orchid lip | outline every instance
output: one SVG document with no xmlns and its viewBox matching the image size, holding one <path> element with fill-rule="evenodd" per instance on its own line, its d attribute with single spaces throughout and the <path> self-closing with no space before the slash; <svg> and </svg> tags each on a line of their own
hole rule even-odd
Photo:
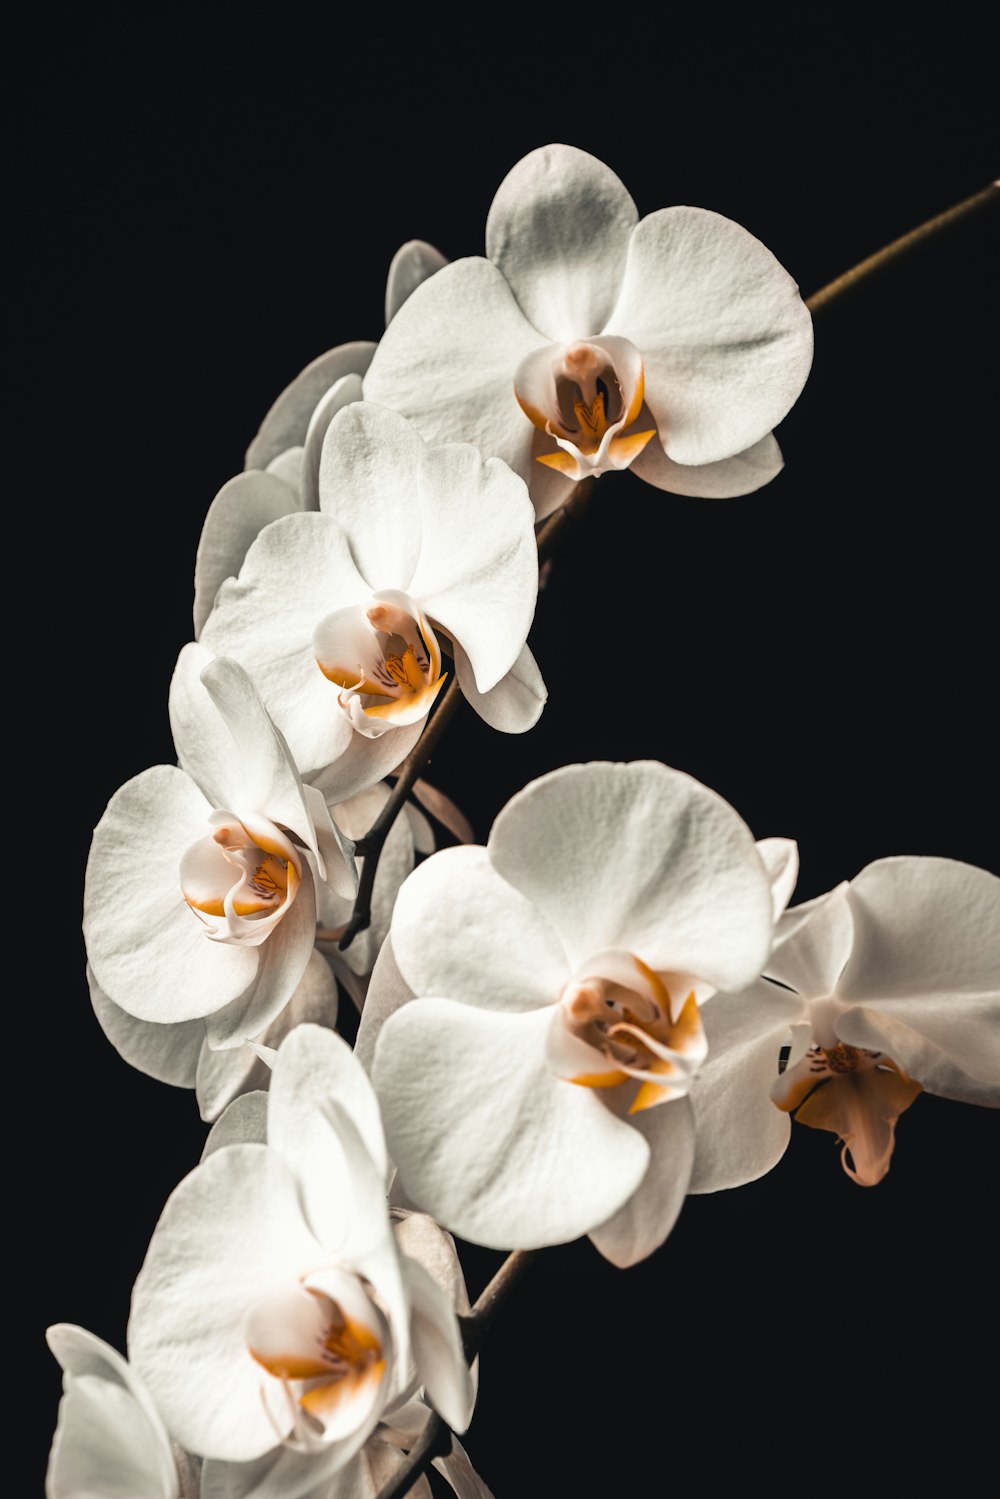
<svg viewBox="0 0 1000 1499">
<path fill-rule="evenodd" d="M 547 1040 L 548 1063 L 556 1075 L 581 1086 L 608 1090 L 634 1081 L 640 1084 L 629 1107 L 632 1114 L 685 1095 L 707 1051 L 695 990 L 690 989 L 676 1014 L 665 980 L 633 953 L 610 951 L 591 959 L 584 970 L 565 987 L 554 1013 Z"/>
<path fill-rule="evenodd" d="M 538 460 L 576 480 L 612 470 L 628 467 L 655 434 L 655 429 L 629 433 L 624 432 L 638 417 L 643 403 L 644 375 L 641 356 L 630 340 L 609 335 L 563 345 L 549 345 L 531 352 L 520 364 L 513 380 L 516 400 L 534 425 L 556 441 L 555 451 L 538 455 Z"/>
<path fill-rule="evenodd" d="M 432 627 L 414 600 L 400 590 L 388 589 L 372 596 L 365 605 L 339 610 L 323 619 L 314 631 L 314 648 L 318 666 L 326 677 L 340 688 L 338 703 L 353 725 L 364 737 L 375 738 L 390 729 L 417 722 L 426 715 L 445 681 L 440 647 Z"/>
<path fill-rule="evenodd" d="M 210 939 L 229 944 L 260 945 L 284 916 L 297 895 L 302 876 L 301 856 L 286 832 L 262 816 L 238 816 L 227 810 L 215 810 L 208 819 L 213 831 L 188 848 L 180 861 L 180 882 L 185 901 L 204 924 Z"/>
</svg>

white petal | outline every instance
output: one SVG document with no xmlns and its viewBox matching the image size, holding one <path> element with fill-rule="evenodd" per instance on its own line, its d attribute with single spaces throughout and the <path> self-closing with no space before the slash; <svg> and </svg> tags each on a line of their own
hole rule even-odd
<svg viewBox="0 0 1000 1499">
<path fill-rule="evenodd" d="M 667 456 L 658 437 L 654 435 L 631 464 L 632 470 L 646 482 L 657 488 L 674 494 L 701 498 L 722 499 L 749 494 L 771 481 L 783 468 L 784 460 L 774 435 L 769 433 L 745 451 L 716 461 L 698 464 L 682 464 Z M 641 414 L 637 425 L 642 425 Z"/>
<path fill-rule="evenodd" d="M 821 899 L 811 903 L 805 916 L 799 920 L 795 906 L 787 910 L 777 928 L 774 950 L 766 963 L 767 975 L 792 989 L 806 999 L 824 998 L 834 993 L 854 940 L 854 925 L 846 894 L 847 886 L 843 884 Z"/>
<path fill-rule="evenodd" d="M 451 1453 L 447 1457 L 434 1459 L 432 1464 L 447 1480 L 458 1499 L 493 1499 L 492 1492 L 474 1469 L 468 1455 L 457 1439 L 453 1437 Z"/>
<path fill-rule="evenodd" d="M 427 443 L 474 442 L 485 456 L 499 456 L 530 484 L 531 453 L 535 429 L 516 403 L 512 376 L 523 357 L 533 348 L 549 341 L 525 320 L 504 277 L 487 259 L 470 258 L 453 262 L 421 285 L 398 311 L 382 339 L 364 382 L 365 399 L 396 409 L 413 422 Z"/>
<path fill-rule="evenodd" d="M 468 1315 L 470 1304 L 462 1267 L 452 1235 L 431 1217 L 424 1213 L 402 1209 L 393 1209 L 393 1226 L 397 1245 L 403 1255 L 418 1262 L 446 1294 L 450 1305 L 460 1315 Z M 395 1412 L 392 1424 L 396 1424 Z"/>
<path fill-rule="evenodd" d="M 687 775 L 652 761 L 623 764 L 602 762 L 566 767 L 532 783 L 510 801 L 494 823 L 488 846 L 496 870 L 531 901 L 559 933 L 574 971 L 596 951 L 618 949 L 634 952 L 655 970 L 690 972 L 716 987 L 739 987 L 757 976 L 767 954 L 772 928 L 770 891 L 766 873 L 746 825 L 723 799 Z"/>
<path fill-rule="evenodd" d="M 484 460 L 477 449 L 464 442 L 425 450 L 420 461 L 419 490 L 423 535 L 419 559 L 409 589 L 429 617 L 462 645 L 472 664 L 479 691 L 487 692 L 514 663 L 525 642 L 534 613 L 538 584 L 538 565 L 534 529 L 535 514 L 524 483 L 499 459 Z"/>
<path fill-rule="evenodd" d="M 202 1152 L 201 1161 L 224 1146 L 250 1143 L 265 1144 L 267 1137 L 267 1114 L 268 1094 L 264 1090 L 245 1093 L 233 1100 L 215 1122 L 210 1130 Z"/>
<path fill-rule="evenodd" d="M 303 1130 L 302 1121 L 303 1112 L 322 1107 L 330 1100 L 336 1100 L 351 1118 L 378 1173 L 384 1177 L 387 1170 L 386 1148 L 377 1099 L 367 1076 L 348 1044 L 331 1030 L 312 1024 L 300 1024 L 288 1035 L 280 1047 L 272 1081 L 268 1133 L 268 1143 L 294 1161 Z"/>
<path fill-rule="evenodd" d="M 476 712 L 490 727 L 506 733 L 523 733 L 533 727 L 538 720 L 547 700 L 547 689 L 530 648 L 525 644 L 511 668 L 487 693 L 479 693 L 469 659 L 457 641 L 452 644 L 456 671 L 463 694 Z"/>
<path fill-rule="evenodd" d="M 413 723 L 396 727 L 374 739 L 367 738 L 348 727 L 351 737 L 337 757 L 310 776 L 311 783 L 322 792 L 330 805 L 338 805 L 376 784 L 394 771 L 415 745 L 425 727 L 426 716 Z M 326 683 L 334 691 L 338 691 L 331 683 Z"/>
<path fill-rule="evenodd" d="M 130 1394 L 119 1385 L 89 1374 L 70 1380 L 60 1403 L 57 1427 L 50 1454 L 46 1480 L 46 1499 L 176 1499 L 180 1490 L 175 1468 L 172 1475 L 163 1471 L 161 1450 L 150 1429 L 147 1419 Z"/>
<path fill-rule="evenodd" d="M 365 999 L 355 1045 L 355 1055 L 370 1075 L 371 1074 L 375 1045 L 383 1024 L 395 1011 L 414 997 L 414 993 L 403 978 L 396 963 L 391 933 L 383 943 L 374 966 Z"/>
<path fill-rule="evenodd" d="M 272 718 L 284 735 L 297 765 L 304 775 L 335 761 L 354 736 L 338 704 L 339 688 L 324 677 L 314 657 L 313 634 L 316 624 L 334 609 L 364 602 L 370 592 L 355 566 L 346 535 L 330 517 L 310 512 L 287 516 L 265 529 L 250 548 L 238 579 L 226 581 L 202 634 L 202 643 L 217 655 L 234 657 L 251 675 Z"/>
<path fill-rule="evenodd" d="M 353 1496 L 351 1487 L 343 1489 L 338 1485 L 351 1482 L 357 1471 L 356 1460 L 344 1455 L 342 1443 L 332 1443 L 310 1453 L 301 1453 L 290 1447 L 278 1447 L 253 1462 L 229 1463 L 209 1459 L 203 1464 L 199 1499 L 338 1499 L 342 1495 Z M 357 1491 L 367 1497 L 369 1489 Z"/>
<path fill-rule="evenodd" d="M 319 485 L 321 509 L 340 525 L 348 537 L 352 557 L 370 592 L 387 589 L 409 590 L 421 545 L 421 509 L 416 505 L 417 474 L 425 446 L 416 428 L 397 413 L 367 401 L 351 405 L 338 413 L 327 431 L 320 462 Z"/>
<path fill-rule="evenodd" d="M 983 870 L 948 858 L 904 857 L 882 859 L 866 867 L 850 884 L 848 898 L 854 921 L 854 946 L 838 987 L 838 997 L 849 1003 L 868 1006 L 910 1027 L 975 1079 L 1000 1083 L 1000 880 Z"/>
<path fill-rule="evenodd" d="M 689 1095 L 694 1111 L 696 1138 L 695 1158 L 689 1192 L 702 1193 L 738 1186 L 756 1179 L 771 1170 L 786 1150 L 790 1134 L 790 1118 L 774 1105 L 769 1092 L 779 1074 L 780 1049 L 788 1041 L 791 1026 L 802 1018 L 803 1008 L 797 997 L 762 981 L 739 994 L 716 994 L 702 1008 L 701 1017 L 709 1045 L 709 1056 L 695 1078 Z"/>
<path fill-rule="evenodd" d="M 685 206 L 662 209 L 642 219 L 632 234 L 620 297 L 605 330 L 631 338 L 644 359 L 646 400 L 655 417 L 661 443 L 675 462 L 691 465 L 713 463 L 752 448 L 781 421 L 799 395 L 812 361 L 812 322 L 795 283 L 766 247 L 739 225 L 712 211 Z"/>
<path fill-rule="evenodd" d="M 136 1019 L 108 998 L 97 982 L 88 964 L 87 973 L 91 1002 L 102 1030 L 122 1057 L 132 1066 L 157 1080 L 179 1087 L 194 1087 L 198 1060 L 205 1038 L 205 1025 L 201 1019 L 173 1024 L 157 1024 Z"/>
<path fill-rule="evenodd" d="M 287 486 L 299 499 L 298 509 L 306 508 L 302 503 L 302 477 L 304 449 L 301 445 L 295 445 L 281 452 L 269 462 L 264 472 L 277 478 Z"/>
<path fill-rule="evenodd" d="M 757 841 L 756 848 L 765 865 L 771 887 L 773 916 L 776 922 L 787 907 L 797 881 L 799 870 L 798 846 L 795 840 L 774 837 Z"/>
<path fill-rule="evenodd" d="M 615 304 L 622 282 L 629 239 L 637 218 L 636 206 L 618 177 L 598 159 L 568 145 L 550 145 L 531 152 L 508 173 L 493 200 L 486 226 L 487 257 L 504 273 L 526 318 L 549 339 L 561 343 L 601 332 Z"/>
<path fill-rule="evenodd" d="M 474 1386 L 464 1354 L 456 1315 L 449 1297 L 420 1263 L 404 1256 L 401 1263 L 411 1306 L 411 1330 L 412 1348 L 419 1379 L 436 1408 L 454 1432 L 465 1432 L 471 1419 L 475 1398 Z"/>
<path fill-rule="evenodd" d="M 410 240 L 402 245 L 395 253 L 389 267 L 385 297 L 385 321 L 387 326 L 403 304 L 422 283 L 448 264 L 447 258 L 431 244 L 421 240 Z"/>
<path fill-rule="evenodd" d="M 928 1092 L 957 1101 L 989 1107 L 1000 1107 L 1000 1067 L 996 1065 L 995 1048 L 991 1043 L 997 1017 L 986 1015 L 977 1039 L 986 1041 L 981 1054 L 974 1050 L 962 1060 L 973 1062 L 968 1070 L 954 1061 L 948 1052 L 958 1049 L 955 1042 L 960 1038 L 949 1032 L 947 1050 L 927 1038 L 924 1034 L 901 1021 L 893 1009 L 878 1010 L 857 1005 L 836 1018 L 835 1030 L 839 1039 L 868 1050 L 884 1052 Z"/>
<path fill-rule="evenodd" d="M 289 447 L 304 443 L 310 419 L 322 396 L 342 377 L 349 374 L 365 375 L 376 346 L 366 340 L 338 346 L 321 355 L 307 366 L 278 397 L 266 415 L 256 436 L 246 453 L 246 469 L 263 469 L 275 457 Z"/>
<path fill-rule="evenodd" d="M 496 1010 L 523 1011 L 555 1004 L 571 973 L 557 935 L 541 913 L 498 874 L 485 848 L 462 846 L 438 852 L 412 873 L 399 892 L 393 917 L 392 942 L 397 968 L 414 994 L 437 995 Z M 377 968 L 368 994 L 376 1002 Z"/>
<path fill-rule="evenodd" d="M 322 451 L 327 431 L 334 417 L 346 406 L 363 399 L 363 386 L 360 374 L 348 374 L 337 381 L 319 401 L 310 420 L 305 439 L 302 459 L 300 492 L 302 509 L 316 510 L 320 508 L 319 481 Z"/>
<path fill-rule="evenodd" d="M 461 1237 L 493 1248 L 536 1247 L 571 1240 L 595 1227 L 621 1206 L 642 1179 L 649 1157 L 647 1144 L 634 1127 L 617 1119 L 591 1091 L 553 1077 L 545 1064 L 544 1045 L 551 1014 L 547 1009 L 529 1014 L 498 1014 L 436 998 L 404 1005 L 384 1026 L 375 1052 L 374 1075 L 390 1151 L 408 1197 Z"/>
<path fill-rule="evenodd" d="M 590 1232 L 589 1237 L 602 1255 L 617 1266 L 624 1268 L 642 1261 L 665 1241 L 680 1213 L 688 1187 L 695 1148 L 693 1114 L 688 1098 L 678 1098 L 633 1116 L 632 1124 L 647 1141 L 650 1153 L 649 1167 L 631 1197 L 610 1219 Z"/>
<path fill-rule="evenodd" d="M 294 1279 L 316 1261 L 320 1249 L 301 1216 L 296 1179 L 276 1151 L 248 1143 L 216 1151 L 183 1180 L 167 1201 L 134 1288 L 129 1329 L 129 1358 L 148 1386 L 174 1437 L 191 1451 L 232 1461 L 247 1461 L 275 1447 L 280 1435 L 265 1412 L 261 1389 L 272 1391 L 271 1414 L 288 1429 L 281 1386 L 248 1352 L 243 1330 L 247 1311 L 270 1287 Z"/>
<path fill-rule="evenodd" d="M 95 831 L 88 864 L 84 902 L 84 930 L 89 958 L 100 988 L 137 1019 L 161 1023 L 191 1020 L 231 1003 L 255 983 L 259 949 L 219 944 L 208 939 L 203 925 L 184 899 L 178 874 L 184 849 L 206 833 L 210 805 L 187 774 L 175 766 L 157 766 L 140 774 L 116 792 Z"/>
<path fill-rule="evenodd" d="M 276 476 L 251 469 L 229 480 L 217 494 L 207 514 L 199 542 L 195 567 L 194 634 L 198 637 L 211 610 L 218 590 L 224 580 L 238 573 L 250 546 L 261 530 L 273 520 L 302 508 L 298 494 Z"/>
</svg>

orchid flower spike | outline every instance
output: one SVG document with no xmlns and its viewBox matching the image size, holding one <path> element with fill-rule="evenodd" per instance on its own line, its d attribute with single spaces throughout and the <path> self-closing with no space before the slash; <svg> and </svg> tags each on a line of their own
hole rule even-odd
<svg viewBox="0 0 1000 1499">
<path fill-rule="evenodd" d="M 788 893 L 788 860 L 771 844 L 767 863 L 744 823 L 722 798 L 686 775 L 654 762 L 574 765 L 538 779 L 513 798 L 496 820 L 486 847 L 461 847 L 437 853 L 415 871 L 400 890 L 388 938 L 375 967 L 358 1036 L 358 1055 L 371 1067 L 403 1196 L 465 1238 L 495 1248 L 543 1246 L 587 1235 L 615 1264 L 633 1264 L 663 1242 L 679 1212 L 696 1159 L 694 1118 L 688 1094 L 707 1050 L 700 1008 L 715 990 L 743 985 L 759 974 L 771 947 L 775 883 Z"/>
<path fill-rule="evenodd" d="M 244 471 L 226 483 L 214 499 L 206 517 L 198 547 L 195 570 L 194 635 L 197 640 L 222 581 L 238 573 L 251 542 L 265 525 L 285 514 L 319 508 L 318 478 L 320 453 L 327 428 L 339 409 L 362 398 L 362 380 L 377 346 L 372 341 L 357 341 L 335 347 L 311 362 L 274 401 L 247 452 Z M 389 269 L 385 301 L 385 319 L 387 324 L 414 289 L 448 262 L 440 252 L 422 240 L 410 240 L 395 253 Z"/>
<path fill-rule="evenodd" d="M 743 994 L 718 995 L 712 1006 L 711 1056 L 692 1093 L 700 1128 L 710 1139 L 723 1121 L 738 1119 L 745 1149 L 778 1156 L 777 1143 L 789 1133 L 789 1118 L 839 1137 L 843 1168 L 858 1185 L 875 1186 L 889 1171 L 899 1116 L 925 1091 L 960 1101 L 1000 1108 L 1000 880 L 977 867 L 944 858 L 905 856 L 878 860 L 827 895 L 788 910 L 778 923 L 774 950 L 765 966 L 765 978 Z M 741 1023 L 749 1005 L 766 1007 L 773 1021 L 749 1037 Z M 782 1045 L 790 1047 L 784 1071 L 778 1072 Z"/>
<path fill-rule="evenodd" d="M 64 1371 L 63 1392 L 47 1470 L 45 1499 L 122 1499 L 126 1494 L 141 1499 L 197 1499 L 199 1490 L 197 1467 L 181 1449 L 175 1448 L 149 1393 L 136 1372 L 115 1349 L 80 1326 L 59 1323 L 46 1330 L 48 1345 Z"/>
<path fill-rule="evenodd" d="M 284 740 L 271 722 L 250 679 L 240 666 L 191 643 L 179 656 L 171 686 L 170 715 L 180 765 L 155 767 L 140 774 L 116 793 L 95 831 L 85 881 L 84 930 L 92 976 L 92 995 L 101 1023 L 127 1059 L 156 1076 L 190 1086 L 205 1068 L 200 1089 L 205 1113 L 216 1114 L 233 1094 L 225 1075 L 216 1073 L 204 1050 L 235 1048 L 264 1034 L 299 990 L 298 1015 L 327 1019 L 336 994 L 321 968 L 305 980 L 316 937 L 316 881 L 327 881 L 343 897 L 357 889 L 352 845 L 334 825 L 321 794 L 302 783 Z"/>
<path fill-rule="evenodd" d="M 798 398 L 812 363 L 812 324 L 795 282 L 766 248 L 742 227 L 715 212 L 687 206 L 659 210 L 641 219 L 624 185 L 604 163 L 569 145 L 551 145 L 535 150 L 514 166 L 494 197 L 486 225 L 486 256 L 455 261 L 418 288 L 387 329 L 364 378 L 365 397 L 400 410 L 431 443 L 462 438 L 503 459 L 527 481 L 539 518 L 563 504 L 578 479 L 629 467 L 657 488 L 684 495 L 722 497 L 749 493 L 775 477 L 783 461 L 772 431 Z"/>
<path fill-rule="evenodd" d="M 315 1485 L 349 1465 L 384 1419 L 424 1387 L 450 1426 L 463 1432 L 470 1418 L 474 1394 L 451 1297 L 422 1265 L 397 1245 L 385 1195 L 388 1161 L 375 1094 L 346 1043 L 329 1030 L 302 1024 L 286 1038 L 276 1054 L 266 1116 L 266 1142 L 219 1143 L 173 1192 L 159 1221 L 135 1287 L 129 1329 L 130 1356 L 177 1439 L 208 1462 L 243 1465 L 241 1479 L 223 1493 L 273 1499 Z M 231 1111 L 247 1119 L 247 1100 L 238 1100 Z"/>
<path fill-rule="evenodd" d="M 536 605 L 538 572 L 532 510 L 524 484 L 499 459 L 486 461 L 467 443 L 429 449 L 411 425 L 394 412 L 362 403 L 341 410 L 325 435 L 320 472 L 320 512 L 291 514 L 266 527 L 250 548 L 238 578 L 224 583 L 201 637 L 205 644 L 240 661 L 252 675 L 303 772 L 334 802 L 342 802 L 392 772 L 415 742 L 448 674 L 444 636 L 463 692 L 488 723 L 516 733 L 532 726 L 544 703 L 545 689 L 525 643 Z"/>
</svg>

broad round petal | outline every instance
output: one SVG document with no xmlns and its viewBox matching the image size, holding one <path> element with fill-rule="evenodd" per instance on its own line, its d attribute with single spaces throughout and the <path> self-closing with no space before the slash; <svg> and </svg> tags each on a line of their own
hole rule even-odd
<svg viewBox="0 0 1000 1499">
<path fill-rule="evenodd" d="M 534 511 L 524 482 L 497 458 L 484 461 L 479 451 L 467 443 L 425 449 L 419 467 L 419 490 L 423 535 L 419 559 L 409 589 L 429 617 L 460 643 L 472 664 L 480 693 L 489 691 L 514 663 L 525 642 L 533 618 L 538 588 L 538 564 L 534 530 Z"/>
<path fill-rule="evenodd" d="M 463 648 L 456 639 L 453 643 L 455 669 L 463 695 L 477 714 L 492 728 L 505 733 L 523 733 L 532 728 L 538 720 L 547 700 L 547 689 L 529 645 L 524 645 L 513 665 L 488 692 L 482 693 L 478 690 L 471 663 Z"/>
<path fill-rule="evenodd" d="M 616 1118 L 591 1091 L 553 1077 L 545 1063 L 545 1036 L 551 1017 L 549 1010 L 528 1014 L 498 1014 L 437 998 L 406 1004 L 387 1021 L 376 1048 L 373 1077 L 382 1108 L 389 1149 L 408 1197 L 461 1237 L 492 1248 L 528 1248 L 569 1241 L 606 1220 L 632 1194 L 645 1172 L 650 1150 L 638 1130 Z"/>
<path fill-rule="evenodd" d="M 364 375 L 375 351 L 375 344 L 368 341 L 358 341 L 334 347 L 311 362 L 278 397 L 267 413 L 256 436 L 247 451 L 245 465 L 246 469 L 265 469 L 274 458 L 290 447 L 303 444 L 313 412 L 323 395 L 342 377 L 351 374 Z"/>
<path fill-rule="evenodd" d="M 194 1087 L 199 1058 L 205 1039 L 205 1023 L 199 1019 L 173 1024 L 157 1024 L 136 1019 L 111 1000 L 96 981 L 92 968 L 88 964 L 87 975 L 92 1006 L 102 1030 L 125 1061 L 141 1072 L 173 1086 Z"/>
<path fill-rule="evenodd" d="M 388 1164 L 379 1106 L 370 1081 L 348 1044 L 332 1030 L 313 1024 L 300 1024 L 283 1040 L 274 1069 L 269 1112 L 268 1143 L 293 1161 L 302 1135 L 302 1110 L 321 1109 L 332 1099 L 350 1116 L 379 1175 L 385 1176 Z"/>
<path fill-rule="evenodd" d="M 261 950 L 212 942 L 180 891 L 179 867 L 185 849 L 206 833 L 210 805 L 185 771 L 173 766 L 157 766 L 140 774 L 116 792 L 95 831 L 88 862 L 84 901 L 84 931 L 89 959 L 101 989 L 136 1019 L 161 1023 L 191 1020 L 231 1004 L 255 983 Z"/>
<path fill-rule="evenodd" d="M 668 456 L 655 434 L 631 464 L 632 471 L 654 487 L 674 494 L 701 498 L 722 499 L 749 494 L 771 481 L 782 469 L 785 463 L 774 435 L 769 433 L 744 452 L 712 462 L 700 464 L 681 464 Z"/>
<path fill-rule="evenodd" d="M 723 799 L 687 775 L 654 761 L 627 764 L 602 762 L 566 767 L 531 783 L 508 803 L 494 824 L 487 847 L 497 872 L 532 902 L 558 932 L 574 971 L 594 953 L 607 949 L 632 951 L 656 971 L 684 971 L 720 988 L 739 988 L 759 974 L 771 941 L 772 907 L 768 878 L 747 826 Z"/>
<path fill-rule="evenodd" d="M 664 1242 L 674 1225 L 684 1203 L 695 1152 L 695 1137 L 693 1113 L 689 1099 L 682 1097 L 636 1114 L 631 1122 L 647 1142 L 650 1152 L 649 1167 L 633 1194 L 620 1209 L 605 1222 L 590 1232 L 589 1237 L 601 1254 L 618 1267 L 625 1268 L 643 1260 Z"/>
<path fill-rule="evenodd" d="M 365 602 L 370 593 L 353 560 L 347 536 L 329 516 L 309 512 L 287 516 L 267 528 L 251 546 L 238 579 L 227 580 L 202 634 L 202 643 L 218 656 L 231 656 L 249 672 L 303 775 L 332 764 L 355 736 L 338 703 L 339 688 L 323 676 L 312 649 L 315 626 L 334 609 Z"/>
<path fill-rule="evenodd" d="M 49 1457 L 46 1479 L 46 1499 L 176 1499 L 180 1492 L 177 1472 L 164 1471 L 163 1458 L 171 1461 L 168 1442 L 164 1453 L 160 1444 L 167 1441 L 165 1432 L 153 1433 L 144 1413 L 124 1387 L 89 1374 L 70 1380 L 59 1405 L 58 1423 Z"/>
<path fill-rule="evenodd" d="M 320 463 L 319 484 L 321 510 L 335 519 L 346 533 L 356 567 L 369 586 L 369 592 L 391 588 L 409 591 L 421 546 L 421 509 L 417 502 L 418 469 L 426 447 L 415 427 L 395 411 L 368 400 L 350 405 L 336 415 L 325 436 Z"/>
<path fill-rule="evenodd" d="M 796 907 L 786 910 L 776 929 L 774 949 L 765 965 L 767 976 L 789 987 L 806 1000 L 826 998 L 838 990 L 840 977 L 851 952 L 854 934 L 851 908 L 847 900 L 847 885 L 842 884 L 822 898 L 809 904 L 805 915 L 798 920 Z"/>
<path fill-rule="evenodd" d="M 486 227 L 486 256 L 505 276 L 527 320 L 551 341 L 564 342 L 600 333 L 610 315 L 622 283 L 629 240 L 638 216 L 634 202 L 617 176 L 598 159 L 574 147 L 556 144 L 537 149 L 517 163 L 501 184 L 491 206 Z"/>
<path fill-rule="evenodd" d="M 540 343 L 549 342 L 523 316 L 504 277 L 487 259 L 469 258 L 453 262 L 421 285 L 398 311 L 382 339 L 364 382 L 365 399 L 396 409 L 411 420 L 428 443 L 471 441 L 487 456 L 499 456 L 529 483 L 534 427 L 516 403 L 512 376 L 523 357 Z"/>
<path fill-rule="evenodd" d="M 300 1214 L 297 1180 L 280 1156 L 262 1145 L 232 1145 L 209 1156 L 175 1188 L 158 1223 L 134 1289 L 128 1335 L 130 1360 L 148 1387 L 172 1434 L 188 1450 L 232 1461 L 248 1461 L 275 1447 L 280 1435 L 265 1410 L 261 1390 L 269 1390 L 272 1420 L 283 1420 L 286 1409 L 281 1384 L 251 1357 L 243 1328 L 248 1311 L 270 1288 L 291 1281 L 317 1261 L 320 1249 Z"/>
<path fill-rule="evenodd" d="M 395 253 L 389 267 L 385 297 L 385 321 L 387 326 L 403 304 L 422 283 L 448 264 L 447 258 L 430 243 L 420 240 L 410 240 L 402 245 Z"/>
<path fill-rule="evenodd" d="M 796 996 L 762 981 L 737 994 L 716 994 L 702 1007 L 701 1016 L 709 1047 L 708 1057 L 693 1082 L 689 1096 L 694 1112 L 696 1135 L 695 1157 L 689 1192 L 704 1193 L 734 1187 L 756 1179 L 770 1171 L 784 1153 L 790 1137 L 790 1118 L 774 1105 L 769 1092 L 779 1072 L 780 1049 L 789 1039 L 791 1026 L 802 1020 L 803 1006 Z"/>
<path fill-rule="evenodd" d="M 235 476 L 222 487 L 209 508 L 198 545 L 195 568 L 194 634 L 197 639 L 213 606 L 219 588 L 224 580 L 238 573 L 250 546 L 262 529 L 272 521 L 302 508 L 298 494 L 277 476 L 254 469 Z"/>
<path fill-rule="evenodd" d="M 643 219 L 632 233 L 620 296 L 605 329 L 632 339 L 644 358 L 646 400 L 656 420 L 660 442 L 676 464 L 711 464 L 752 448 L 781 421 L 799 395 L 812 364 L 812 320 L 793 280 L 761 241 L 730 220 L 709 210 L 683 206 L 659 210 Z"/>
<path fill-rule="evenodd" d="M 986 871 L 958 861 L 940 858 L 905 856 L 880 860 L 866 867 L 850 884 L 848 898 L 854 924 L 854 945 L 838 986 L 839 999 L 885 1013 L 918 1033 L 974 1078 L 1000 1082 L 1000 880 Z"/>
<path fill-rule="evenodd" d="M 437 995 L 498 1011 L 517 1012 L 547 1007 L 557 1002 L 571 971 L 555 929 L 525 897 L 498 874 L 486 849 L 476 846 L 462 846 L 439 851 L 414 871 L 399 891 L 390 935 L 399 972 L 414 994 Z M 377 967 L 368 993 L 377 1005 Z"/>
</svg>

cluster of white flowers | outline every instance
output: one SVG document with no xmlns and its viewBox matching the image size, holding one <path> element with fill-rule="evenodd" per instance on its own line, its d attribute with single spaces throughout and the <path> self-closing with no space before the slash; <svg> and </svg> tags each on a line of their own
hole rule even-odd
<svg viewBox="0 0 1000 1499">
<path fill-rule="evenodd" d="M 701 498 L 748 494 L 782 466 L 772 430 L 799 396 L 812 360 L 812 321 L 793 281 L 765 247 L 739 226 L 702 208 L 668 207 L 640 220 L 625 187 L 605 165 L 570 146 L 546 146 L 517 164 L 498 190 L 486 224 L 486 255 L 450 263 L 421 241 L 404 245 L 390 267 L 383 339 L 340 346 L 314 361 L 273 404 L 248 452 L 245 471 L 225 485 L 208 511 L 195 568 L 194 637 L 179 653 L 169 699 L 177 764 L 149 768 L 115 793 L 92 839 L 84 919 L 93 1007 L 107 1036 L 133 1066 L 195 1093 L 211 1131 L 202 1160 L 169 1197 L 134 1288 L 126 1359 L 82 1329 L 61 1323 L 48 1333 L 66 1383 L 49 1466 L 48 1499 L 125 1494 L 155 1499 L 350 1499 L 378 1494 L 436 1413 L 461 1434 L 476 1398 L 461 1331 L 470 1307 L 451 1232 L 492 1249 L 533 1249 L 587 1236 L 614 1265 L 634 1265 L 665 1241 L 688 1195 L 747 1184 L 778 1164 L 795 1119 L 836 1134 L 853 1180 L 872 1186 L 889 1170 L 896 1121 L 922 1090 L 978 1104 L 1000 1105 L 1000 880 L 948 858 L 886 857 L 820 899 L 789 908 L 799 866 L 793 842 L 755 837 L 725 800 L 686 774 L 655 762 L 572 764 L 532 782 L 502 809 L 483 848 L 444 794 L 416 780 L 413 795 L 458 842 L 438 852 L 427 815 L 411 802 L 385 838 L 365 840 L 444 693 L 457 688 L 492 729 L 522 734 L 538 721 L 547 692 L 527 642 L 539 591 L 536 527 L 590 478 L 628 467 L 657 488 Z M 436 1464 L 464 1499 L 489 1495 L 456 1439 Z M 378 860 L 365 930 L 340 952 L 367 859 Z M 362 1012 L 355 1051 L 337 1035 L 338 980 Z"/>
</svg>

